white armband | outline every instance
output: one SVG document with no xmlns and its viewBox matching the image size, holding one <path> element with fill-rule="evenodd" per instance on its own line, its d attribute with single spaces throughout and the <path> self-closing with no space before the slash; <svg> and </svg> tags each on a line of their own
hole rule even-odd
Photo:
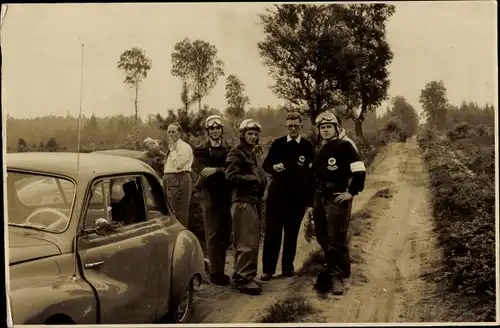
<svg viewBox="0 0 500 328">
<path fill-rule="evenodd" d="M 350 164 L 351 173 L 352 172 L 362 172 L 366 171 L 366 169 L 364 163 L 362 161 L 358 161 Z"/>
</svg>

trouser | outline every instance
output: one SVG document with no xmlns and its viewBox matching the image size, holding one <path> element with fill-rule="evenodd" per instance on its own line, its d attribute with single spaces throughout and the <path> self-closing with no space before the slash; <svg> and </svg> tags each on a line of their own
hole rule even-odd
<svg viewBox="0 0 500 328">
<path fill-rule="evenodd" d="M 233 243 L 235 251 L 234 256 L 234 269 L 233 280 L 238 284 L 244 284 L 254 279 L 257 274 L 258 258 L 260 235 L 260 221 L 258 208 L 257 204 L 246 202 L 234 202 L 231 207 L 231 211 L 233 226 Z"/>
<path fill-rule="evenodd" d="M 279 206 L 279 203 L 272 204 L 269 202 L 266 208 L 265 234 L 263 252 L 263 273 L 271 275 L 275 273 L 282 241 L 284 231 L 282 261 L 282 273 L 290 273 L 294 271 L 294 261 L 296 253 L 298 235 L 300 230 L 302 220 L 305 210 L 304 206 L 297 207 L 290 204 L 283 204 L 283 206 Z"/>
<path fill-rule="evenodd" d="M 182 225 L 188 228 L 189 220 L 189 210 L 190 202 L 193 186 L 191 174 L 190 172 L 180 172 L 178 173 L 168 173 L 164 175 L 164 184 L 165 184 L 167 200 L 176 217 Z"/>
<path fill-rule="evenodd" d="M 202 206 L 205 235 L 208 256 L 210 263 L 210 274 L 224 274 L 226 255 L 227 250 L 230 244 L 231 230 L 231 202 L 230 195 L 224 198 L 224 195 L 214 197 L 214 193 L 204 189 Z"/>
<path fill-rule="evenodd" d="M 334 200 L 337 194 L 329 193 L 319 193 L 316 195 L 313 216 L 315 227 L 316 238 L 322 249 L 325 257 L 328 271 L 333 274 L 339 274 L 346 278 L 350 276 L 351 265 L 348 247 L 347 233 L 350 217 L 352 205 L 352 200 L 340 203 L 335 203 Z"/>
</svg>

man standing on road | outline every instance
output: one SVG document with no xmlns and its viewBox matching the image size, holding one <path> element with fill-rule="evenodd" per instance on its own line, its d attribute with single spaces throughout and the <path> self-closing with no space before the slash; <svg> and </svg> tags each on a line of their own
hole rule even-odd
<svg viewBox="0 0 500 328">
<path fill-rule="evenodd" d="M 292 277 L 295 273 L 293 264 L 296 252 L 297 240 L 302 221 L 306 208 L 313 206 L 314 198 L 314 179 L 312 167 L 314 156 L 314 148 L 311 142 L 301 137 L 302 119 L 298 112 L 289 112 L 286 117 L 285 125 L 289 132 L 287 136 L 276 139 L 271 145 L 269 152 L 263 164 L 263 169 L 272 176 L 272 181 L 269 187 L 266 205 L 266 212 L 265 235 L 263 253 L 263 273 L 260 280 L 270 280 L 275 272 L 280 251 L 283 232 L 284 236 L 282 260 L 282 277 Z"/>
<path fill-rule="evenodd" d="M 244 119 L 239 128 L 240 136 L 240 143 L 229 151 L 226 162 L 226 179 L 230 184 L 232 192 L 232 200 L 231 211 L 233 223 L 233 242 L 235 254 L 233 281 L 240 292 L 253 295 L 260 294 L 263 288 L 255 280 L 257 273 L 260 235 L 260 214 L 261 202 L 267 182 L 265 174 L 258 165 L 256 156 L 253 150 L 258 143 L 261 127 L 259 123 L 252 119 Z"/>
<path fill-rule="evenodd" d="M 161 151 L 159 143 L 155 140 L 149 137 L 144 140 L 144 146 L 145 150 L 141 159 L 148 164 L 155 170 L 159 177 L 163 176 L 164 163 L 165 159 L 165 152 Z"/>
<path fill-rule="evenodd" d="M 314 208 L 312 212 L 315 228 L 316 238 L 323 250 L 327 264 L 327 268 L 332 278 L 332 293 L 336 295 L 343 295 L 343 278 L 350 276 L 350 259 L 348 250 L 347 233 L 353 197 L 363 190 L 366 174 L 365 166 L 360 157 L 354 144 L 351 139 L 345 137 L 345 130 L 341 128 L 335 115 L 329 111 L 319 114 L 315 122 L 319 130 L 320 136 L 323 141 L 317 154 L 313 165 L 316 179 L 316 188 Z"/>
<path fill-rule="evenodd" d="M 230 147 L 223 139 L 223 119 L 218 115 L 210 115 L 205 121 L 205 126 L 208 136 L 208 140 L 195 148 L 194 155 L 200 171 L 200 177 L 196 184 L 196 189 L 201 191 L 203 198 L 202 204 L 205 235 L 207 246 L 208 258 L 210 262 L 209 272 L 211 282 L 218 285 L 227 285 L 230 281 L 230 277 L 226 275 L 224 271 L 225 267 L 226 253 L 230 244 L 231 230 L 231 193 L 225 178 L 225 163 Z"/>
<path fill-rule="evenodd" d="M 177 123 L 172 123 L 167 127 L 168 141 L 168 150 L 164 168 L 164 184 L 166 189 L 167 199 L 175 215 L 182 225 L 188 228 L 189 208 L 193 185 L 192 184 L 191 169 L 193 161 L 193 152 L 191 146 L 181 139 L 181 126 Z"/>
</svg>

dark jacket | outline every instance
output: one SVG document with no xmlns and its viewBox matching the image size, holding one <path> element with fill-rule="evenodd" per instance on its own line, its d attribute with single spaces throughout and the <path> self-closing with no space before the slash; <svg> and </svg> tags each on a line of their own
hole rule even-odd
<svg viewBox="0 0 500 328">
<path fill-rule="evenodd" d="M 364 164 L 361 159 L 354 144 L 349 139 L 333 139 L 324 144 L 319 150 L 314 163 L 314 168 L 317 190 L 321 192 L 328 192 L 339 193 L 348 190 L 351 195 L 356 195 L 364 189 L 364 184 L 366 176 L 366 170 Z"/>
<path fill-rule="evenodd" d="M 204 179 L 200 175 L 195 185 L 196 188 L 201 189 L 205 188 L 211 193 L 218 193 L 228 188 L 225 176 L 225 168 L 227 156 L 231 148 L 226 141 L 223 140 L 220 147 L 212 147 L 210 140 L 207 140 L 194 149 L 194 157 L 196 162 L 196 166 L 199 174 L 205 167 L 213 167 L 217 169 L 216 173 Z"/>
<path fill-rule="evenodd" d="M 266 175 L 258 165 L 256 156 L 251 147 L 244 143 L 240 143 L 229 151 L 226 161 L 225 177 L 229 184 L 232 192 L 232 202 L 240 202 L 261 203 L 267 183 Z"/>
<path fill-rule="evenodd" d="M 314 173 L 312 167 L 315 154 L 314 147 L 310 141 L 301 136 L 299 144 L 295 140 L 287 141 L 287 136 L 283 136 L 273 141 L 268 154 L 263 163 L 263 169 L 268 173 L 272 175 L 272 181 L 269 187 L 268 194 L 268 203 L 272 206 L 281 206 L 292 203 L 298 207 L 313 206 L 314 197 Z M 275 172 L 273 165 L 283 163 L 285 167 L 285 171 L 281 172 Z"/>
</svg>

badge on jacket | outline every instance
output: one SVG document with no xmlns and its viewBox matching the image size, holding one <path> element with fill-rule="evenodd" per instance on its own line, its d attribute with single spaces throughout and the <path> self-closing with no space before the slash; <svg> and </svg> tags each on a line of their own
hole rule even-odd
<svg viewBox="0 0 500 328">
<path fill-rule="evenodd" d="M 339 167 L 336 164 L 336 159 L 332 157 L 328 159 L 328 164 L 327 168 L 328 170 L 332 170 L 332 171 L 337 169 Z"/>
<path fill-rule="evenodd" d="M 305 162 L 305 157 L 301 155 L 299 158 L 299 162 L 297 163 L 299 166 L 303 166 Z"/>
</svg>

